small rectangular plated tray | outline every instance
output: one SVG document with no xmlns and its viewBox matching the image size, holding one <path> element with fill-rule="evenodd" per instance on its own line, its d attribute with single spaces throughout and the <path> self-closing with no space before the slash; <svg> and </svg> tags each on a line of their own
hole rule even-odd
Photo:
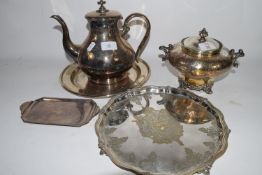
<svg viewBox="0 0 262 175">
<path fill-rule="evenodd" d="M 78 127 L 82 126 L 86 124 L 99 112 L 99 108 L 96 103 L 92 100 L 86 99 L 73 99 L 51 98 L 44 97 L 34 101 L 30 101 L 23 103 L 20 107 L 21 113 L 21 117 L 24 122 L 30 123 L 50 125 L 58 125 L 67 126 Z"/>
</svg>

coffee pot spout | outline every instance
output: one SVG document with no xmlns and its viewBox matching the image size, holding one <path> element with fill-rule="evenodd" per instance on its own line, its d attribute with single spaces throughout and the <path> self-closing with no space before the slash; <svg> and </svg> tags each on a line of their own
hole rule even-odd
<svg viewBox="0 0 262 175">
<path fill-rule="evenodd" d="M 69 35 L 69 31 L 67 26 L 64 20 L 58 15 L 52 15 L 50 18 L 56 19 L 60 24 L 62 28 L 63 32 L 63 45 L 66 52 L 68 54 L 73 58 L 75 62 L 77 62 L 77 58 L 79 54 L 80 50 L 80 46 L 77 45 L 72 42 Z"/>
</svg>

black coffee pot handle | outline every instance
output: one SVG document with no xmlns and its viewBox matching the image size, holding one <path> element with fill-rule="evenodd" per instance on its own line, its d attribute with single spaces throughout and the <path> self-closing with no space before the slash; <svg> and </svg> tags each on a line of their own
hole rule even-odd
<svg viewBox="0 0 262 175">
<path fill-rule="evenodd" d="M 145 24 L 146 31 L 145 35 L 140 44 L 138 47 L 138 48 L 135 54 L 136 61 L 138 62 L 139 58 L 143 51 L 147 43 L 150 36 L 151 26 L 149 19 L 144 15 L 139 13 L 135 13 L 131 14 L 125 19 L 123 27 L 123 31 L 122 36 L 126 35 L 129 31 L 130 27 L 129 28 L 129 23 L 132 19 L 137 18 L 142 18 L 146 25 Z"/>
</svg>

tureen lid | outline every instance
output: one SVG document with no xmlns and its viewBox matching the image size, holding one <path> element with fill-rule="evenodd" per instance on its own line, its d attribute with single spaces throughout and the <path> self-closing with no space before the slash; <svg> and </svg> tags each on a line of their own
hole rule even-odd
<svg viewBox="0 0 262 175">
<path fill-rule="evenodd" d="M 208 37 L 208 33 L 206 29 L 204 28 L 199 32 L 199 36 L 194 36 L 185 38 L 181 41 L 182 45 L 183 51 L 187 54 L 195 56 L 212 56 L 220 52 L 220 51 L 222 47 L 223 46 L 221 42 L 215 39 Z"/>
<path fill-rule="evenodd" d="M 97 2 L 100 6 L 98 10 L 87 13 L 85 17 L 88 19 L 95 20 L 97 20 L 103 18 L 122 18 L 122 15 L 117 11 L 105 9 L 107 8 L 103 5 L 107 3 L 105 2 L 107 1 L 101 0 L 98 2 Z"/>
</svg>

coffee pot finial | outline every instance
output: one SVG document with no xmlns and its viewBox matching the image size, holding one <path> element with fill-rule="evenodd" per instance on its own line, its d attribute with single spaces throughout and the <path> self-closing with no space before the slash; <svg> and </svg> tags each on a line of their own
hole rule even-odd
<svg viewBox="0 0 262 175">
<path fill-rule="evenodd" d="M 106 1 L 105 0 L 101 0 L 97 2 L 98 6 L 99 4 L 100 6 L 99 10 L 96 11 L 102 14 L 106 13 L 107 12 L 109 11 L 105 8 L 104 4 L 106 4 Z"/>
</svg>

